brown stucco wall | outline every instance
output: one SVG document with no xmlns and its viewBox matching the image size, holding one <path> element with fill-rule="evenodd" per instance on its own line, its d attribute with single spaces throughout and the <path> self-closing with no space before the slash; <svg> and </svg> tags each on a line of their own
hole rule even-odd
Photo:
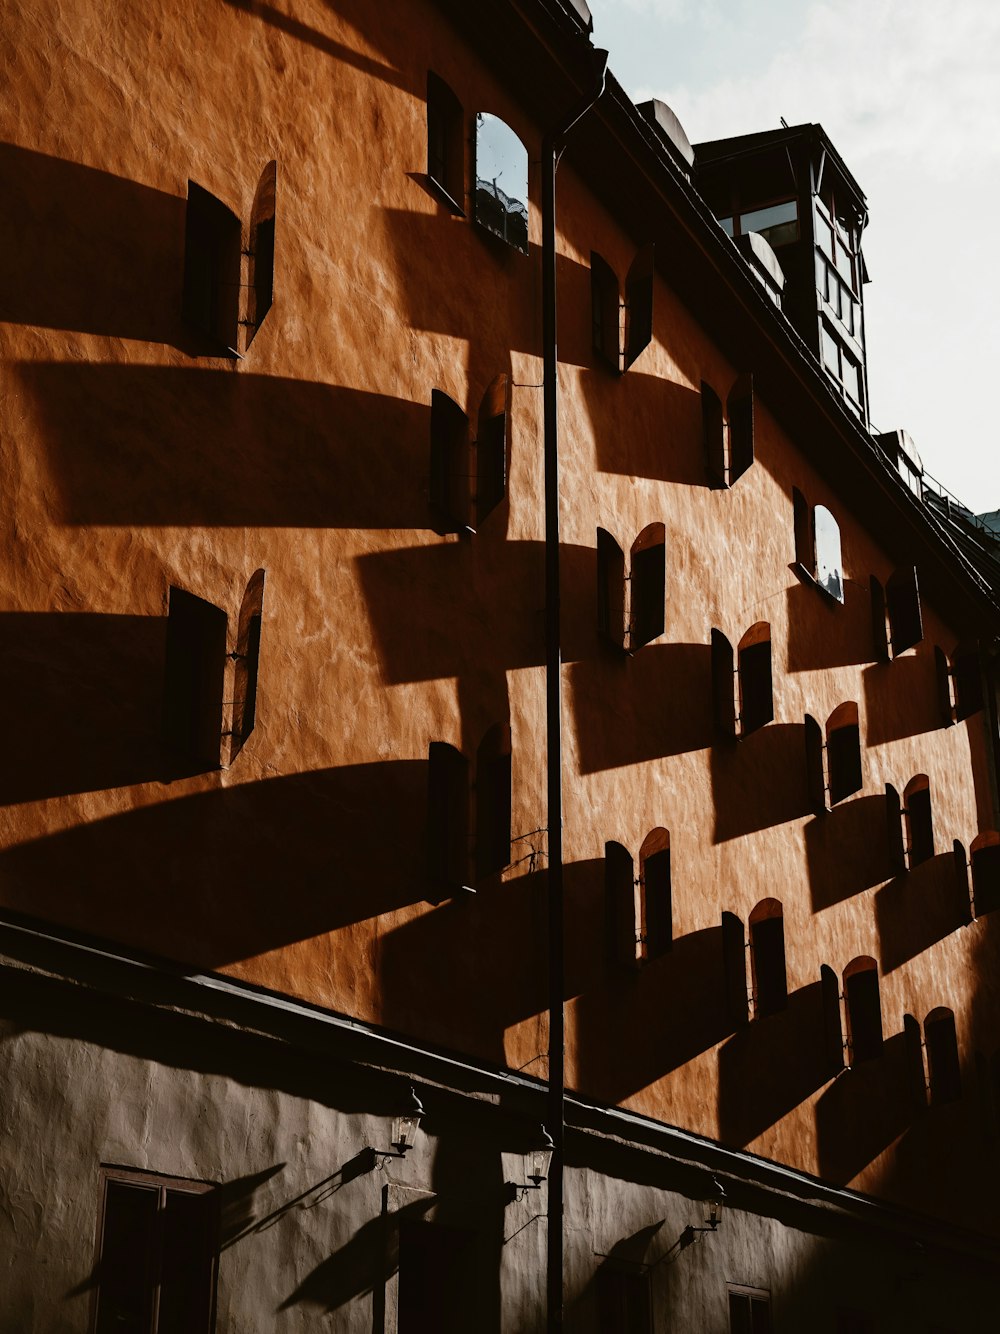
<svg viewBox="0 0 1000 1334">
<path fill-rule="evenodd" d="M 527 90 L 496 78 L 428 2 L 385 11 L 350 0 L 284 9 L 221 2 L 192 20 L 158 8 L 15 4 L 0 29 L 16 95 L 2 110 L 0 169 L 14 232 L 0 259 L 0 441 L 4 462 L 0 637 L 7 760 L 0 825 L 0 895 L 7 908 L 276 989 L 499 1063 L 544 1074 L 544 720 L 537 120 Z M 925 642 L 888 666 L 872 663 L 867 583 L 914 559 L 898 524 L 873 535 L 831 456 L 816 467 L 809 441 L 788 436 L 779 396 L 758 400 L 756 465 L 728 493 L 708 489 L 701 454 L 699 384 L 705 378 L 725 395 L 741 366 L 705 330 L 721 317 L 694 307 L 667 245 L 658 252 L 653 344 L 621 381 L 596 366 L 590 347 L 590 249 L 624 273 L 643 235 L 611 215 L 567 162 L 560 171 L 564 627 L 570 1080 L 584 1091 L 818 1173 L 955 1212 L 946 1188 L 979 1152 L 971 1048 L 996 1041 L 995 925 L 934 918 L 950 847 L 993 823 L 982 714 L 946 731 L 934 722 L 933 643 L 950 650 L 967 631 L 944 602 L 925 606 Z M 861 953 L 879 959 L 885 1035 L 943 1003 L 955 1010 L 967 1097 L 912 1126 L 895 1111 L 859 1135 L 891 1096 L 863 1071 L 826 1085 L 812 1076 L 809 1026 L 781 1015 L 736 1036 L 720 1013 L 720 919 L 772 895 L 784 903 L 789 990 L 798 994 Z M 164 783 L 158 745 L 168 587 L 175 583 L 227 610 L 232 637 L 243 589 L 255 568 L 266 569 L 257 730 L 229 769 Z M 186 185 L 193 178 L 246 217 L 261 167 L 278 160 L 276 302 L 243 362 L 196 357 L 180 319 Z M 424 875 L 427 744 L 446 740 L 471 755 L 488 725 L 510 718 L 514 777 L 512 868 L 465 902 L 431 904 Z M 513 253 L 447 211 L 426 186 L 426 69 L 450 82 L 468 115 L 485 108 L 507 119 L 530 149 L 530 257 Z M 430 391 L 442 388 L 473 413 L 486 384 L 502 370 L 512 376 L 510 498 L 469 542 L 434 535 L 426 498 Z M 675 942 L 672 954 L 625 978 L 606 968 L 603 850 L 612 839 L 633 851 L 657 824 L 671 830 Z M 625 547 L 651 521 L 667 524 L 666 633 L 628 661 L 612 658 L 597 641 L 594 608 L 596 527 L 608 527 Z M 712 742 L 708 640 L 714 626 L 735 642 L 758 619 L 771 623 L 776 721 L 734 748 Z M 821 721 L 845 699 L 860 705 L 864 792 L 823 818 L 808 813 L 801 734 L 806 711 Z M 930 776 L 939 865 L 897 881 L 879 864 L 880 793 L 922 771 Z M 847 605 L 831 608 L 793 574 L 792 486 L 837 515 L 843 536 Z"/>
</svg>

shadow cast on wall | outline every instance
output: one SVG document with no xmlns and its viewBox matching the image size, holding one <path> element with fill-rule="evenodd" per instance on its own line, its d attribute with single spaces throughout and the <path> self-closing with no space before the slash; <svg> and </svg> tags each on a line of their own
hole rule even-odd
<svg viewBox="0 0 1000 1334">
<path fill-rule="evenodd" d="M 955 852 L 941 853 L 893 879 L 876 893 L 875 911 L 879 940 L 879 952 L 883 972 L 890 972 L 922 953 L 961 927 L 969 924 L 971 917 L 968 882 L 964 877 L 964 849 L 961 855 L 961 876 Z"/>
<path fill-rule="evenodd" d="M 713 741 L 710 646 L 699 644 L 671 643 L 647 645 L 630 658 L 608 652 L 573 665 L 569 672 L 569 692 L 575 723 L 582 772 L 589 773 L 707 748 Z"/>
<path fill-rule="evenodd" d="M 843 589 L 845 601 L 842 605 L 832 600 L 806 575 L 798 574 L 799 582 L 790 583 L 787 594 L 787 665 L 790 672 L 826 670 L 843 666 L 857 666 L 873 662 L 873 646 L 870 597 L 867 587 L 852 579 L 844 579 Z M 789 544 L 793 543 L 793 533 L 789 531 Z"/>
<path fill-rule="evenodd" d="M 728 742 L 715 746 L 711 753 L 712 786 L 716 818 L 714 838 L 718 843 L 804 817 L 812 812 L 807 783 L 805 748 L 805 728 L 803 723 L 771 723 L 737 742 Z"/>
<path fill-rule="evenodd" d="M 887 835 L 885 798 L 880 794 L 853 797 L 810 821 L 805 827 L 806 856 L 813 912 L 819 912 L 886 881 L 893 875 Z"/>
<path fill-rule="evenodd" d="M 183 328 L 181 316 L 186 200 L 99 170 L 8 144 L 0 144 L 0 184 L 8 217 L 16 220 L 16 243 L 0 246 L 0 321 L 172 345 L 193 354 L 196 350 L 193 336 Z"/>
<path fill-rule="evenodd" d="M 743 1148 L 797 1107 L 831 1078 L 829 1047 L 821 984 L 817 981 L 789 994 L 787 1008 L 754 1021 L 734 1034 L 719 1052 L 719 1134 L 723 1142 Z"/>
<path fill-rule="evenodd" d="M 219 370 L 106 364 L 22 363 L 17 372 L 34 400 L 59 497 L 62 522 L 83 525 L 409 528 L 430 529 L 428 490 L 430 406 L 342 387 Z"/>
<path fill-rule="evenodd" d="M 936 730 L 942 726 L 935 666 L 932 656 L 920 652 L 919 646 L 917 653 L 895 659 L 890 663 L 876 663 L 863 672 L 864 710 L 867 744 L 872 745 L 898 740 Z"/>
<path fill-rule="evenodd" d="M 162 802 L 62 831 L 0 851 L 0 891 L 7 906 L 194 966 L 211 968 L 241 960 L 424 900 L 428 893 L 425 870 L 427 762 L 400 760 L 330 769 L 233 786 Z"/>
<path fill-rule="evenodd" d="M 700 394 L 686 385 L 657 376 L 630 370 L 624 387 L 615 376 L 599 371 L 584 371 L 579 380 L 594 433 L 599 472 L 706 487 L 709 483 L 702 441 L 702 410 Z M 629 430 L 622 429 L 622 395 L 627 395 Z"/>
<path fill-rule="evenodd" d="M 162 775 L 161 720 L 167 618 L 76 613 L 0 613 L 0 734 L 4 736 L 5 763 L 0 774 L 0 805 L 126 786 L 157 779 Z"/>
<path fill-rule="evenodd" d="M 620 971 L 601 988 L 591 987 L 574 1002 L 570 1019 L 576 1034 L 577 1068 L 571 1082 L 593 1098 L 610 1103 L 621 1102 L 704 1052 L 734 1032 L 737 1026 L 728 992 L 722 926 L 706 928 L 674 940 L 671 951 L 634 972 Z"/>
</svg>

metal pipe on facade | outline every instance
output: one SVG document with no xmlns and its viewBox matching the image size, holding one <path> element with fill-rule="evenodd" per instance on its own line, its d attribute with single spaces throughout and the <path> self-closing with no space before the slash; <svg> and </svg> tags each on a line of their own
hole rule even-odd
<svg viewBox="0 0 1000 1334">
<path fill-rule="evenodd" d="M 547 1252 L 547 1327 L 550 1332 L 563 1330 L 564 1096 L 565 1035 L 564 1030 L 564 916 L 562 830 L 561 669 L 559 526 L 557 305 L 556 300 L 556 169 L 569 132 L 596 102 L 604 91 L 608 52 L 594 48 L 595 83 L 559 125 L 542 139 L 543 436 L 544 448 L 545 510 L 546 703 L 547 773 L 549 989 L 549 1084 L 547 1124 L 554 1146 L 548 1185 Z"/>
</svg>

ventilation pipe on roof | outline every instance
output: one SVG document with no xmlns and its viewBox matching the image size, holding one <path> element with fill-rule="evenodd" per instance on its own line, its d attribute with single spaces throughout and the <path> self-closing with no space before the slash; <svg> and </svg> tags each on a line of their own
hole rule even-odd
<svg viewBox="0 0 1000 1334">
<path fill-rule="evenodd" d="M 549 950 L 549 1109 L 546 1123 L 553 1138 L 553 1157 L 548 1180 L 547 1243 L 547 1330 L 556 1334 L 563 1330 L 563 1237 L 565 1029 L 564 1014 L 564 901 L 563 886 L 561 752 L 561 643 L 560 619 L 557 334 L 556 265 L 556 169 L 570 131 L 604 93 L 608 51 L 590 48 L 594 82 L 559 124 L 544 136 L 542 146 L 542 270 L 545 545 L 547 796 L 548 865 L 547 873 Z"/>
</svg>

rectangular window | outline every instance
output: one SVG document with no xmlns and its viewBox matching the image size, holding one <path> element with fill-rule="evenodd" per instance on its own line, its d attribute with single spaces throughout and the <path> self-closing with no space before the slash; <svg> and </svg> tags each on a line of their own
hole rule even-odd
<svg viewBox="0 0 1000 1334">
<path fill-rule="evenodd" d="M 756 232 L 762 235 L 773 248 L 798 239 L 797 203 L 795 199 L 740 214 L 740 233 Z"/>
<path fill-rule="evenodd" d="M 770 1301 L 769 1293 L 763 1290 L 733 1285 L 729 1286 L 729 1298 L 730 1334 L 771 1334 Z"/>
<path fill-rule="evenodd" d="M 829 331 L 824 321 L 821 327 L 821 340 L 824 366 L 835 376 L 839 379 L 840 375 L 840 350 L 837 341 Z"/>
<path fill-rule="evenodd" d="M 403 1220 L 399 1230 L 398 1334 L 464 1334 L 477 1327 L 476 1236 L 471 1232 L 431 1223 Z"/>
<path fill-rule="evenodd" d="M 218 1213 L 216 1192 L 209 1184 L 114 1170 L 105 1170 L 97 1270 L 99 1274 L 95 1334 L 209 1334 L 214 1326 L 215 1271 L 218 1246 Z"/>
<path fill-rule="evenodd" d="M 652 1312 L 648 1272 L 631 1272 L 605 1264 L 597 1273 L 597 1291 L 600 1334 L 650 1334 Z"/>
</svg>

